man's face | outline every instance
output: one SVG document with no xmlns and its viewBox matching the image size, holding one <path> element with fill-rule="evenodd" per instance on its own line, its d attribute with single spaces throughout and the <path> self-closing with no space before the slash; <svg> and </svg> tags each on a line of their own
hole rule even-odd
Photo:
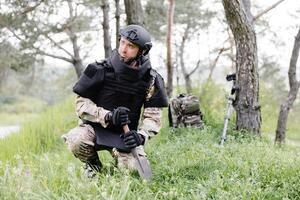
<svg viewBox="0 0 300 200">
<path fill-rule="evenodd" d="M 139 47 L 128 40 L 122 37 L 121 37 L 119 46 L 118 51 L 118 52 L 121 57 L 121 59 L 125 62 L 126 62 L 136 57 L 139 51 Z"/>
</svg>

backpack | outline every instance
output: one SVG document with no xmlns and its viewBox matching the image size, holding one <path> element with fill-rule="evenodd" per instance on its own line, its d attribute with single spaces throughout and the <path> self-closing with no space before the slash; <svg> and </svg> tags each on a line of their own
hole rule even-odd
<svg viewBox="0 0 300 200">
<path fill-rule="evenodd" d="M 180 126 L 194 126 L 200 128 L 202 128 L 204 124 L 203 123 L 203 115 L 201 111 L 200 112 L 200 107 L 198 98 L 194 95 L 190 94 L 181 94 L 176 97 L 170 99 L 170 102 L 168 112 L 169 126 L 172 127 L 176 128 Z"/>
</svg>

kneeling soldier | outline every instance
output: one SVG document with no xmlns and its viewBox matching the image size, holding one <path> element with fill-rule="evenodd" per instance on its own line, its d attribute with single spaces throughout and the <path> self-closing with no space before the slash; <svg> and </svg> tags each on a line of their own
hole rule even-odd
<svg viewBox="0 0 300 200">
<path fill-rule="evenodd" d="M 70 149 L 76 157 L 85 163 L 85 167 L 89 177 L 93 177 L 95 173 L 100 171 L 102 165 L 98 156 L 97 151 L 102 150 L 108 150 L 116 160 L 118 162 L 118 166 L 122 165 L 130 169 L 137 169 L 136 161 L 131 152 L 135 147 L 139 156 L 146 157 L 143 147 L 147 141 L 158 133 L 162 124 L 162 108 L 168 106 L 167 98 L 162 77 L 153 69 L 152 69 L 148 55 L 152 45 L 149 33 L 143 27 L 136 25 L 130 25 L 120 30 L 120 44 L 119 48 L 112 51 L 112 55 L 108 58 L 100 62 L 89 64 L 78 81 L 72 89 L 78 96 L 76 100 L 76 110 L 77 114 L 80 119 L 80 124 L 66 134 L 62 136 Z M 123 135 L 123 126 L 128 124 L 130 131 Z M 141 124 L 139 126 L 139 121 L 142 107 L 144 107 Z"/>
</svg>

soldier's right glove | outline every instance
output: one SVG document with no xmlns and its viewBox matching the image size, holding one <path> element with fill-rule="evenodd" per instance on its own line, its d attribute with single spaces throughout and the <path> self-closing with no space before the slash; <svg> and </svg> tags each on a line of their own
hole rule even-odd
<svg viewBox="0 0 300 200">
<path fill-rule="evenodd" d="M 131 111 L 128 108 L 124 107 L 119 107 L 110 112 L 105 115 L 105 121 L 109 123 L 110 124 L 117 126 L 122 126 L 130 123 L 129 117 L 128 114 Z"/>
</svg>

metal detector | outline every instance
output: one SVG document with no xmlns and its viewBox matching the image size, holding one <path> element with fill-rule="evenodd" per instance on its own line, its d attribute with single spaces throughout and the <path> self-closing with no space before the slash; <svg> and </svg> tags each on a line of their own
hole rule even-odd
<svg viewBox="0 0 300 200">
<path fill-rule="evenodd" d="M 226 80 L 229 81 L 233 81 L 233 84 L 230 93 L 227 98 L 227 107 L 224 119 L 224 125 L 222 134 L 220 144 L 222 147 L 224 144 L 225 139 L 226 141 L 226 135 L 228 126 L 228 122 L 231 114 L 232 114 L 233 110 L 233 103 L 235 100 L 235 99 L 234 95 L 237 89 L 236 84 L 236 74 L 234 73 L 235 74 L 230 74 L 226 76 Z"/>
</svg>

